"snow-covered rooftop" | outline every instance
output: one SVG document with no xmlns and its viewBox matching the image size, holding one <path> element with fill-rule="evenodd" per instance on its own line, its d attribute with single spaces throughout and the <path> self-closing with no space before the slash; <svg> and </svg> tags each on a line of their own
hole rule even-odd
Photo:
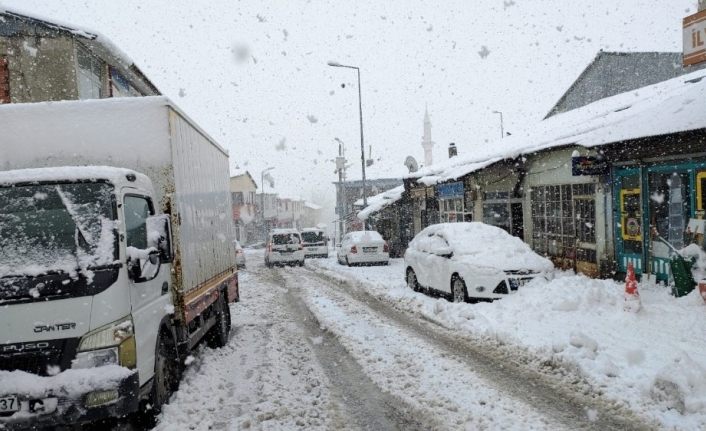
<svg viewBox="0 0 706 431">
<path fill-rule="evenodd" d="M 370 215 L 379 211 L 400 199 L 404 191 L 404 184 L 374 196 L 368 198 L 368 206 L 362 210 L 358 212 L 357 217 L 361 220 L 366 220 Z"/>
<path fill-rule="evenodd" d="M 548 118 L 526 131 L 480 147 L 471 154 L 463 157 L 455 157 L 437 165 L 427 166 L 408 176 L 423 184 L 430 185 L 455 179 L 488 166 L 498 161 L 550 148 L 566 145 L 576 145 L 591 147 L 646 137 L 706 128 L 706 71 L 701 70 L 672 79 L 600 100 L 580 108 Z"/>
</svg>

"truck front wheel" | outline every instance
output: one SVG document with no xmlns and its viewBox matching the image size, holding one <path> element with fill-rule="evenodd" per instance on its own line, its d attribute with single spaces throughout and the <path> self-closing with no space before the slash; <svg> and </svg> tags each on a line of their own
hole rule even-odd
<svg viewBox="0 0 706 431">
<path fill-rule="evenodd" d="M 180 375 L 179 370 L 180 370 L 179 357 L 176 350 L 176 346 L 166 333 L 163 330 L 159 338 L 157 351 L 155 358 L 155 368 L 151 399 L 153 414 L 159 414 L 163 406 L 168 403 L 169 399 L 174 391 L 178 389 Z"/>
</svg>

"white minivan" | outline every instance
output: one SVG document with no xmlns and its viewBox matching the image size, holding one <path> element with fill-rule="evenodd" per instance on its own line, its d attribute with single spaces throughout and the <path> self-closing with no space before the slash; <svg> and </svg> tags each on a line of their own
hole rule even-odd
<svg viewBox="0 0 706 431">
<path fill-rule="evenodd" d="M 296 229 L 274 229 L 269 233 L 266 245 L 265 256 L 265 264 L 268 268 L 274 265 L 282 265 L 286 264 L 303 266 L 305 258 L 302 241 L 300 234 Z"/>
<path fill-rule="evenodd" d="M 328 258 L 328 252 L 327 237 L 322 229 L 314 228 L 305 228 L 301 230 L 301 234 L 305 256 L 309 258 L 315 257 Z"/>
</svg>

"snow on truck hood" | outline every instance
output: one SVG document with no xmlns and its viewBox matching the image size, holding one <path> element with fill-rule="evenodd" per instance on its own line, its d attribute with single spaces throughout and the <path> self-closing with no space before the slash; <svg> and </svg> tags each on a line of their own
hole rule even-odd
<svg viewBox="0 0 706 431">
<path fill-rule="evenodd" d="M 431 226 L 422 231 L 419 235 L 434 233 L 438 233 L 447 240 L 454 253 L 453 259 L 464 261 L 476 266 L 493 268 L 505 271 L 528 270 L 541 272 L 553 270 L 553 265 L 551 261 L 537 254 L 525 243 L 520 239 L 509 234 L 502 229 L 479 222 L 464 222 L 462 223 L 444 223 Z"/>
</svg>

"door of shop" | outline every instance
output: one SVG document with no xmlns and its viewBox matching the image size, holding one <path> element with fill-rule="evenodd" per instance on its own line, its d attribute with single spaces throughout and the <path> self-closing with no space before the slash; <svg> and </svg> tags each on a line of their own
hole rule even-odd
<svg viewBox="0 0 706 431">
<path fill-rule="evenodd" d="M 687 226 L 690 218 L 702 217 L 703 203 L 698 199 L 702 178 L 706 178 L 706 163 L 683 163 L 636 168 L 615 169 L 614 174 L 614 190 L 616 254 L 619 271 L 625 273 L 628 262 L 632 262 L 637 273 L 652 273 L 661 281 L 667 281 L 670 276 L 669 260 L 670 256 L 669 247 L 653 238 L 652 232 L 657 233 L 679 250 L 688 244 Z"/>
</svg>

